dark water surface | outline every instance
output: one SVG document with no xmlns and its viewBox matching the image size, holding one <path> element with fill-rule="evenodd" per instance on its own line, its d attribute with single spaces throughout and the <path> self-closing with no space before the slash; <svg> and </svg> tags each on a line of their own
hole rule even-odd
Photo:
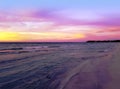
<svg viewBox="0 0 120 89">
<path fill-rule="evenodd" d="M 107 54 L 114 49 L 115 43 L 69 43 L 70 44 L 65 43 L 59 44 L 61 43 L 57 43 L 51 44 L 53 43 L 35 44 L 29 44 L 31 43 L 26 44 L 22 43 L 23 44 L 18 43 L 20 44 L 12 43 L 14 44 L 0 44 L 0 89 L 58 89 L 60 85 L 61 87 L 62 82 L 69 72 L 86 61 L 89 60 L 101 59 L 103 57 L 107 56 Z"/>
</svg>

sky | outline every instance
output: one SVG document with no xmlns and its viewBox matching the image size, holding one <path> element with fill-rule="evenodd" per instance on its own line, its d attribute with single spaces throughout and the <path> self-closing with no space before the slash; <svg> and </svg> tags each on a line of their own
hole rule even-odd
<svg viewBox="0 0 120 89">
<path fill-rule="evenodd" d="M 116 40 L 120 39 L 120 4 L 120 0 L 0 0 L 0 42 L 80 42 L 90 40 Z"/>
</svg>

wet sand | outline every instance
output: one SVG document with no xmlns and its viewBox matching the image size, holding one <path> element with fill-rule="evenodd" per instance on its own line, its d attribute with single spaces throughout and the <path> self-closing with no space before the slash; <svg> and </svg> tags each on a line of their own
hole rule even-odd
<svg viewBox="0 0 120 89">
<path fill-rule="evenodd" d="M 0 48 L 0 89 L 120 89 L 120 84 L 119 86 L 120 79 L 119 74 L 120 76 L 120 69 L 119 65 L 120 61 L 119 62 L 120 56 L 120 43 L 78 43 L 74 44 L 69 44 L 34 44 L 36 45 L 30 44 L 13 44 L 8 46 L 0 44 Z"/>
<path fill-rule="evenodd" d="M 120 89 L 120 65 L 119 67 L 120 59 L 120 46 L 119 44 L 115 46 L 113 50 L 111 50 L 111 52 L 104 57 L 96 59 L 88 60 L 81 65 L 76 68 L 69 74 L 70 76 L 65 79 L 63 83 L 59 89 Z"/>
</svg>

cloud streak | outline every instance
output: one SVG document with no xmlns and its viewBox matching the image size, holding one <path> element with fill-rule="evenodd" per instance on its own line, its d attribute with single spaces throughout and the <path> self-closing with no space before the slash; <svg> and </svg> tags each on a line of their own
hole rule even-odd
<svg viewBox="0 0 120 89">
<path fill-rule="evenodd" d="M 28 35 L 32 35 L 28 32 L 39 33 L 35 35 L 39 38 L 37 41 L 42 40 L 53 40 L 57 41 L 58 40 L 76 41 L 80 41 L 92 39 L 120 39 L 119 32 L 120 34 L 120 17 L 118 14 L 114 16 L 108 15 L 99 15 L 97 14 L 99 18 L 97 19 L 96 19 L 93 18 L 95 17 L 87 17 L 91 18 L 95 19 L 93 21 L 92 19 L 87 20 L 83 19 L 82 20 L 82 15 L 81 18 L 81 19 L 75 19 L 69 16 L 65 16 L 61 11 L 53 10 L 48 10 L 45 9 L 41 10 L 28 10 L 24 11 L 8 12 L 0 12 L 0 33 L 3 32 L 11 32 L 28 33 L 27 35 L 28 40 L 30 40 Z M 40 40 L 41 36 L 40 33 L 44 34 L 44 36 L 47 36 L 41 39 Z M 60 38 L 56 39 L 57 40 L 53 39 L 58 36 L 57 35 L 64 38 Z M 71 38 L 73 39 L 68 39 L 67 40 L 66 35 L 70 37 L 67 38 Z M 33 41 L 37 40 L 35 39 L 31 39 Z M 21 34 L 20 34 L 20 35 L 24 36 Z M 78 12 L 81 13 L 83 12 Z M 52 32 L 52 36 L 51 34 Z M 45 35 L 46 34 L 48 35 Z M 51 39 L 48 39 L 49 38 Z"/>
</svg>

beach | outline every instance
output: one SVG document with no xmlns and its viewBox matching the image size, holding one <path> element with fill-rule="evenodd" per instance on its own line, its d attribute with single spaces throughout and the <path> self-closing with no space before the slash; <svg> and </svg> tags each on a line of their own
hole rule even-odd
<svg viewBox="0 0 120 89">
<path fill-rule="evenodd" d="M 119 86 L 120 78 L 120 65 L 119 67 L 120 61 L 120 43 L 108 42 L 110 43 L 104 42 L 100 42 L 102 43 L 43 43 L 31 44 L 33 43 L 22 44 L 18 44 L 14 43 L 10 44 L 0 44 L 0 89 L 120 89 L 120 84 Z"/>
</svg>

